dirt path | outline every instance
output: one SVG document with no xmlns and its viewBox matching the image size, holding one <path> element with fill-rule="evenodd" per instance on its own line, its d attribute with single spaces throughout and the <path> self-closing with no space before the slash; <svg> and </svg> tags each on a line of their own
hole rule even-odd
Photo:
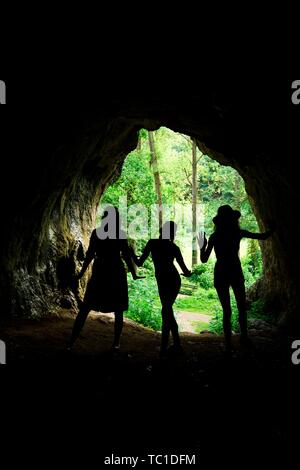
<svg viewBox="0 0 300 470">
<path fill-rule="evenodd" d="M 177 322 L 179 326 L 179 330 L 182 332 L 192 333 L 196 333 L 196 331 L 195 327 L 197 322 L 199 322 L 204 323 L 208 325 L 211 319 L 211 317 L 210 316 L 203 313 L 193 312 L 184 311 L 180 311 L 176 313 L 177 321 Z"/>
<path fill-rule="evenodd" d="M 1 384 L 2 399 L 9 416 L 8 424 L 1 424 L 14 448 L 16 444 L 16 428 L 25 451 L 32 448 L 33 434 L 28 431 L 28 422 L 35 431 L 34 442 L 39 449 L 51 442 L 44 452 L 47 457 L 53 453 L 53 449 L 65 449 L 69 460 L 73 453 L 77 459 L 84 453 L 84 463 L 103 462 L 102 457 L 117 452 L 121 455 L 141 455 L 171 453 L 196 454 L 200 466 L 204 455 L 211 455 L 225 443 L 227 451 L 234 445 L 246 452 L 256 450 L 261 460 L 261 445 L 272 453 L 295 435 L 292 424 L 298 425 L 299 421 L 296 415 L 300 383 L 290 359 L 290 342 L 281 337 L 263 336 L 251 336 L 256 350 L 247 354 L 240 349 L 238 334 L 232 339 L 235 353 L 231 362 L 224 356 L 223 337 L 219 335 L 182 333 L 183 357 L 160 359 L 158 355 L 161 335 L 125 319 L 121 351 L 115 355 L 110 352 L 113 335 L 113 316 L 90 314 L 82 333 L 72 352 L 66 352 L 66 346 L 74 321 L 74 315 L 63 311 L 59 316 L 39 320 L 12 319 L 0 324 L 0 336 L 7 346 L 7 366 L 0 367 L 6 377 Z M 69 435 L 79 451 L 70 452 Z M 51 439 L 45 439 L 44 428 L 51 429 Z M 242 397 L 242 405 L 237 404 L 237 397 Z M 189 321 L 197 315 L 188 313 Z M 220 423 L 227 423 L 224 433 Z M 55 447 L 53 443 L 53 432 L 55 432 Z"/>
</svg>

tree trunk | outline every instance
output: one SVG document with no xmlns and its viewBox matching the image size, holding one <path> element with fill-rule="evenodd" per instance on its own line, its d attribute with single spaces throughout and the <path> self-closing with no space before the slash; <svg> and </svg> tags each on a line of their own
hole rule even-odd
<svg viewBox="0 0 300 470">
<path fill-rule="evenodd" d="M 142 148 L 141 143 L 141 136 L 139 135 L 138 137 L 137 150 L 139 153 L 141 150 L 141 146 Z"/>
<path fill-rule="evenodd" d="M 193 234 L 192 253 L 192 268 L 197 264 L 198 260 L 197 235 L 197 193 L 198 189 L 197 184 L 197 148 L 195 140 L 193 140 L 192 149 L 192 230 Z"/>
<path fill-rule="evenodd" d="M 162 198 L 161 183 L 160 176 L 158 168 L 158 163 L 154 140 L 153 132 L 149 130 L 148 134 L 149 138 L 150 153 L 151 157 L 150 164 L 152 168 L 154 176 L 155 185 L 155 189 L 157 198 L 157 202 L 159 210 L 159 228 L 163 227 L 162 226 L 163 215 L 162 210 L 163 210 L 162 205 Z"/>
</svg>

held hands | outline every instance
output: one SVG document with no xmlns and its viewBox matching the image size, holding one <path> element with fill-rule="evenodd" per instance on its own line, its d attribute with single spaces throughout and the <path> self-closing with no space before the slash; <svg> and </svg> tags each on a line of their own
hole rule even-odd
<svg viewBox="0 0 300 470">
<path fill-rule="evenodd" d="M 200 231 L 198 236 L 197 237 L 198 243 L 200 250 L 205 249 L 207 245 L 207 241 L 205 232 L 204 231 Z"/>
<path fill-rule="evenodd" d="M 190 271 L 186 271 L 188 272 L 181 273 L 181 275 L 188 278 L 192 276 L 192 272 Z"/>
</svg>

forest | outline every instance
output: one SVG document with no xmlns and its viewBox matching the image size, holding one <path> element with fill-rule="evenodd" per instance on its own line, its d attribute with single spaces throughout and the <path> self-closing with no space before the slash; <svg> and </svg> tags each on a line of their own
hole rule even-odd
<svg viewBox="0 0 300 470">
<path fill-rule="evenodd" d="M 139 235 L 130 241 L 139 256 L 150 237 L 157 237 L 159 224 L 166 220 L 175 220 L 179 228 L 175 242 L 180 247 L 187 265 L 193 273 L 190 279 L 182 278 L 181 290 L 175 305 L 175 314 L 181 331 L 199 333 L 206 331 L 218 334 L 222 332 L 222 310 L 213 283 L 214 255 L 205 265 L 200 262 L 196 236 L 197 231 L 205 231 L 207 238 L 214 230 L 213 218 L 216 214 L 219 206 L 228 204 L 242 213 L 240 227 L 252 231 L 259 231 L 242 178 L 233 168 L 221 165 L 199 150 L 191 137 L 161 127 L 159 130 L 151 132 L 144 129 L 140 130 L 137 148 L 128 155 L 119 174 L 103 194 L 98 208 L 97 221 L 99 223 L 103 209 L 109 204 L 119 207 L 121 216 L 129 226 L 140 211 L 146 208 L 150 230 L 145 229 L 146 224 L 142 224 L 142 229 L 134 232 Z M 129 291 L 129 309 L 126 315 L 135 321 L 160 332 L 161 326 L 160 304 L 152 262 L 149 258 L 138 273 L 146 277 L 136 282 L 128 275 Z M 263 267 L 259 242 L 255 240 L 242 240 L 240 254 L 247 290 L 261 277 Z M 263 303 L 259 300 L 248 305 L 248 317 L 265 318 Z M 239 331 L 236 304 L 232 301 L 233 317 L 232 326 L 235 333 Z M 163 208 L 154 213 L 155 223 L 152 227 L 153 217 L 153 208 Z"/>
</svg>

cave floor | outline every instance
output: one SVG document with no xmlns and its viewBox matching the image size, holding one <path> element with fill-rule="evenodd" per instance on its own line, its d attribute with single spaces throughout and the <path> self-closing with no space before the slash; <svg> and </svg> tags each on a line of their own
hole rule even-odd
<svg viewBox="0 0 300 470">
<path fill-rule="evenodd" d="M 125 321 L 121 351 L 113 354 L 110 349 L 114 321 L 110 315 L 91 314 L 73 351 L 67 352 L 65 346 L 72 328 L 74 317 L 71 312 L 62 311 L 58 316 L 39 320 L 11 320 L 0 325 L 1 335 L 7 346 L 6 386 L 2 387 L 8 401 L 12 403 L 9 426 L 15 426 L 15 419 L 21 420 L 18 429 L 26 443 L 26 427 L 29 420 L 36 429 L 54 426 L 57 448 L 70 436 L 84 449 L 90 448 L 89 458 L 95 457 L 99 460 L 113 452 L 119 455 L 141 455 L 145 453 L 193 453 L 202 459 L 224 446 L 229 458 L 237 449 L 253 456 L 265 454 L 268 459 L 287 447 L 293 448 L 299 438 L 300 366 L 291 365 L 291 340 L 277 334 L 252 336 L 254 350 L 240 350 L 238 336 L 233 338 L 235 353 L 230 361 L 223 354 L 223 338 L 215 335 L 182 334 L 184 357 L 159 360 L 160 335 L 129 320 Z"/>
</svg>

